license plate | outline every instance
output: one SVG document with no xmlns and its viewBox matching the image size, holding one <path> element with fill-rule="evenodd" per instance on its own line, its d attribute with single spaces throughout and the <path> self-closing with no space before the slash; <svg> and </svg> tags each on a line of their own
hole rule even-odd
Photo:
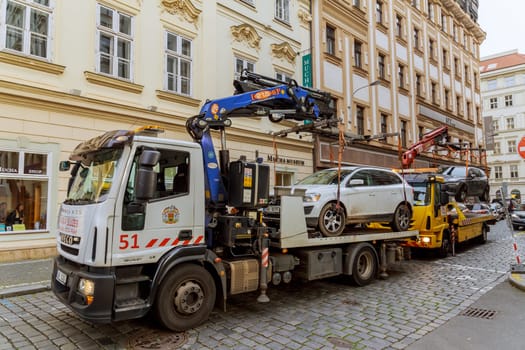
<svg viewBox="0 0 525 350">
<path fill-rule="evenodd" d="M 272 206 L 268 206 L 266 209 L 267 213 L 272 214 L 279 214 L 280 212 L 280 206 L 276 205 Z"/>
<path fill-rule="evenodd" d="M 66 285 L 67 279 L 67 275 L 63 272 L 59 270 L 57 270 L 56 279 L 58 282 L 64 285 Z"/>
</svg>

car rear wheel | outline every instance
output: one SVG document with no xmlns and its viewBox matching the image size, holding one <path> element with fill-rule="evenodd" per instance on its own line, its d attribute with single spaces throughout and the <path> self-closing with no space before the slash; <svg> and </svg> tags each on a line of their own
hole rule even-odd
<svg viewBox="0 0 525 350">
<path fill-rule="evenodd" d="M 394 213 L 393 222 L 392 220 L 391 227 L 396 232 L 406 231 L 410 228 L 411 214 L 411 210 L 409 205 L 405 203 L 399 204 Z"/>
<path fill-rule="evenodd" d="M 465 202 L 467 195 L 467 188 L 465 184 L 461 185 L 455 196 L 456 201 L 461 202 Z"/>
<path fill-rule="evenodd" d="M 327 237 L 331 237 L 340 236 L 344 230 L 346 222 L 346 217 L 345 213 L 344 208 L 341 207 L 337 208 L 335 203 L 327 203 L 322 209 L 320 213 L 319 220 L 319 228 L 322 234 Z"/>
<path fill-rule="evenodd" d="M 481 199 L 479 200 L 486 202 L 490 201 L 490 191 L 488 185 L 484 190 L 482 194 L 479 198 Z"/>
</svg>

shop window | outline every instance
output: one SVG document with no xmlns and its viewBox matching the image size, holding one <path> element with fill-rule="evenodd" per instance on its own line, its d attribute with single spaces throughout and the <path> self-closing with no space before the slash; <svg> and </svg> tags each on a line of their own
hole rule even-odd
<svg viewBox="0 0 525 350">
<path fill-rule="evenodd" d="M 48 168 L 48 158 L 47 154 L 42 154 L 25 151 L 0 151 L 0 234 L 13 234 L 23 232 L 29 232 L 43 230 L 47 229 L 47 212 L 49 187 Z"/>
</svg>

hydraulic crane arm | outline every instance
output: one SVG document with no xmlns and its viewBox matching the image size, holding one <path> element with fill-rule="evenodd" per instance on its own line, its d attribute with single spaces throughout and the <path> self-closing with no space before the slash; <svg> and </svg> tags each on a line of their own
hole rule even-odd
<svg viewBox="0 0 525 350">
<path fill-rule="evenodd" d="M 410 147 L 407 151 L 403 153 L 402 158 L 402 164 L 403 168 L 410 168 L 414 161 L 417 156 L 422 152 L 426 150 L 430 147 L 434 145 L 443 144 L 447 141 L 448 133 L 448 126 L 445 125 L 435 129 L 423 135 L 422 139 Z"/>
<path fill-rule="evenodd" d="M 222 177 L 227 174 L 229 158 L 225 142 L 225 128 L 231 126 L 232 122 L 229 118 L 238 117 L 258 118 L 267 117 L 273 122 L 278 122 L 285 119 L 317 121 L 334 118 L 334 111 L 330 94 L 317 90 L 300 86 L 293 80 L 287 83 L 271 78 L 263 76 L 244 70 L 239 80 L 234 81 L 235 94 L 231 96 L 212 100 L 207 100 L 202 107 L 199 114 L 187 120 L 186 129 L 195 141 L 201 143 L 204 161 L 204 169 L 206 177 L 206 195 L 207 203 L 215 205 L 226 201 L 227 195 Z M 218 163 L 210 132 L 210 128 L 221 132 L 221 142 L 220 163 Z"/>
</svg>

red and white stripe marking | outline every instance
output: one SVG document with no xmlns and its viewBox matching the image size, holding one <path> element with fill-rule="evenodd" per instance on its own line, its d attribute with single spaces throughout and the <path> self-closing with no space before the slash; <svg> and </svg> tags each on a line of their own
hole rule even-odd
<svg viewBox="0 0 525 350">
<path fill-rule="evenodd" d="M 179 238 L 165 238 L 161 240 L 156 238 L 152 239 L 147 243 L 146 248 L 158 247 L 171 246 L 181 246 L 196 245 L 201 244 L 202 240 L 203 242 L 204 237 L 202 234 L 201 236 L 197 236 L 196 238 L 188 240 L 179 240 Z"/>
</svg>

